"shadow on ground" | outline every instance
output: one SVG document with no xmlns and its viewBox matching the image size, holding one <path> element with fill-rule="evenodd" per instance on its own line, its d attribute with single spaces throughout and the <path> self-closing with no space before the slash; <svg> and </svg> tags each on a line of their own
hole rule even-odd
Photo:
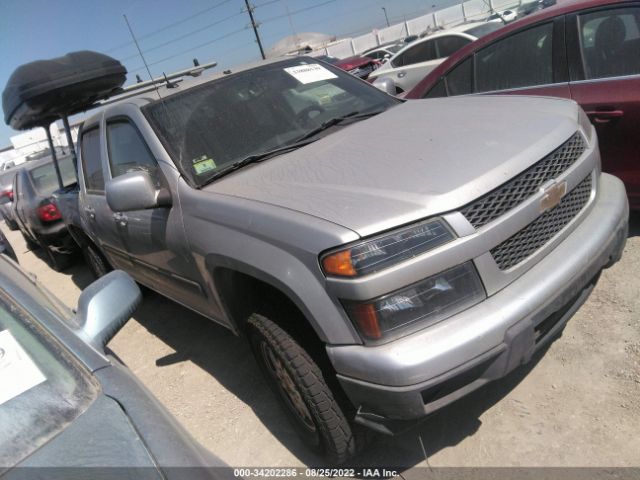
<svg viewBox="0 0 640 480">
<path fill-rule="evenodd" d="M 137 322 L 176 352 L 156 360 L 156 365 L 160 367 L 184 361 L 191 361 L 214 377 L 217 381 L 251 408 L 262 422 L 281 443 L 302 462 L 310 466 L 323 466 L 323 460 L 311 453 L 301 442 L 285 416 L 283 411 L 263 379 L 246 341 L 235 336 L 225 328 L 149 290 L 144 289 L 144 301 L 134 316 Z M 351 462 L 352 466 L 375 467 L 397 467 L 401 472 L 423 462 L 441 450 L 458 444 L 466 438 L 475 434 L 481 426 L 480 418 L 484 412 L 501 400 L 525 378 L 545 353 L 545 348 L 535 355 L 530 363 L 517 369 L 505 378 L 487 385 L 438 412 L 409 430 L 394 437 L 376 436 L 371 444 Z M 93 280 L 89 271 L 81 260 L 65 271 L 80 288 L 84 288 Z M 630 215 L 629 237 L 640 235 L 640 212 L 635 212 Z"/>
<path fill-rule="evenodd" d="M 285 416 L 275 397 L 263 379 L 246 341 L 234 335 L 225 328 L 145 288 L 143 302 L 134 316 L 136 321 L 176 352 L 156 360 L 156 365 L 160 367 L 183 361 L 193 362 L 210 374 L 222 385 L 252 409 L 260 420 L 281 443 L 302 462 L 309 466 L 325 466 L 323 460 L 309 451 L 301 442 Z M 477 431 L 481 424 L 479 418 L 482 413 L 504 397 L 527 375 L 541 357 L 542 353 L 535 356 L 531 363 L 517 370 L 503 380 L 486 386 L 429 418 L 418 426 L 396 437 L 376 436 L 366 450 L 351 462 L 352 466 L 374 467 L 393 466 L 403 470 L 415 466 L 442 449 L 457 444 Z M 77 272 L 74 276 L 74 281 L 85 276 Z"/>
<path fill-rule="evenodd" d="M 629 237 L 640 236 L 640 211 L 634 211 L 630 213 L 629 224 Z"/>
</svg>

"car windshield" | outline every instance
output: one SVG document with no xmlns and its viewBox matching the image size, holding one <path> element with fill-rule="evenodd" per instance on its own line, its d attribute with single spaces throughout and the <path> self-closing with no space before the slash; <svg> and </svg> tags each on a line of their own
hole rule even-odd
<svg viewBox="0 0 640 480">
<path fill-rule="evenodd" d="M 59 188 L 57 175 L 52 161 L 30 170 L 29 175 L 35 188 L 39 194 L 47 196 L 51 194 Z M 62 180 L 65 187 L 70 185 L 76 182 L 76 174 L 72 157 L 68 156 L 58 160 Z"/>
<path fill-rule="evenodd" d="M 337 68 L 319 64 L 308 56 L 261 66 L 200 85 L 150 104 L 143 108 L 144 113 L 178 167 L 193 186 L 200 187 L 213 180 L 218 172 L 246 158 L 293 144 L 325 125 L 335 125 L 334 120 L 343 117 L 353 117 L 352 121 L 358 120 L 358 114 L 376 113 L 400 102 Z"/>
<path fill-rule="evenodd" d="M 464 31 L 464 33 L 471 35 L 477 38 L 480 38 L 504 27 L 503 23 L 499 22 L 488 22 L 483 24 L 475 26 Z"/>
<path fill-rule="evenodd" d="M 4 291 L 0 291 L 0 386 L 0 464 L 0 476 L 3 470 L 17 464 L 63 430 L 93 402 L 98 388 L 89 375 L 65 349 L 31 317 L 29 313 L 7 296 Z"/>
</svg>

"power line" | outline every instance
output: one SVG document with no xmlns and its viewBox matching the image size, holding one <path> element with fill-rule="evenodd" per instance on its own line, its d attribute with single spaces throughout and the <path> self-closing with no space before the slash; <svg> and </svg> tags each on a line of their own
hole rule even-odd
<svg viewBox="0 0 640 480">
<path fill-rule="evenodd" d="M 330 3 L 333 3 L 337 0 L 328 0 L 328 1 L 308 7 L 292 11 L 285 14 L 272 17 L 262 21 L 263 24 L 272 21 L 300 13 L 320 7 L 326 5 Z"/>
<path fill-rule="evenodd" d="M 156 65 L 177 57 L 192 51 L 219 41 L 227 38 L 238 33 L 245 31 L 248 27 L 243 27 L 243 28 L 233 31 L 221 36 L 211 40 L 195 46 L 189 48 L 167 57 L 155 61 L 148 64 L 150 66 Z M 129 73 L 133 73 L 144 69 L 144 66 L 139 68 L 129 71 Z"/>
<path fill-rule="evenodd" d="M 271 0 L 258 4 L 254 5 L 254 7 L 252 8 L 256 9 L 265 6 L 280 2 L 282 0 Z"/>
<path fill-rule="evenodd" d="M 214 26 L 218 25 L 244 13 L 242 11 L 231 15 L 212 23 L 206 25 L 202 27 L 191 31 L 185 34 L 179 36 L 147 49 L 143 50 L 143 53 L 148 53 L 154 51 L 178 41 L 182 40 L 188 37 L 196 34 L 206 30 Z M 124 58 L 120 60 L 123 61 L 129 60 L 133 58 L 138 57 L 138 53 Z"/>
<path fill-rule="evenodd" d="M 218 8 L 232 1 L 233 0 L 224 0 L 214 5 L 199 11 L 189 16 L 175 22 L 166 25 L 158 29 L 139 37 L 139 40 L 143 40 L 151 37 L 157 35 L 157 34 L 175 26 L 182 24 L 207 12 Z M 134 44 L 134 42 L 131 41 L 121 44 L 106 51 L 106 53 L 110 53 L 114 51 Z"/>
</svg>

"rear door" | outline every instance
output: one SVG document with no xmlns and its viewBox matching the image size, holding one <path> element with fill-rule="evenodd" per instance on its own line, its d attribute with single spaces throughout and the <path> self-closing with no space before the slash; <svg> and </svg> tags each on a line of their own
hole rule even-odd
<svg viewBox="0 0 640 480">
<path fill-rule="evenodd" d="M 105 187 L 105 177 L 102 160 L 102 131 L 97 123 L 90 125 L 84 126 L 80 137 L 79 162 L 79 167 L 82 171 L 80 177 L 81 186 L 79 206 L 84 230 L 96 245 L 100 247 L 114 267 L 128 270 L 130 265 L 124 252 L 124 248 L 113 220 L 113 213 L 106 202 Z"/>
<path fill-rule="evenodd" d="M 416 42 L 394 61 L 394 70 L 392 75 L 380 75 L 383 76 L 391 76 L 400 93 L 411 89 L 434 68 L 440 63 L 437 52 L 435 40 L 427 40 Z"/>
<path fill-rule="evenodd" d="M 579 103 L 587 113 L 598 132 L 603 169 L 619 177 L 624 181 L 632 208 L 640 208 L 640 14 L 640 2 L 616 6 L 612 5 L 583 11 L 567 18 L 567 24 L 571 81 L 570 82 L 571 97 Z"/>
</svg>

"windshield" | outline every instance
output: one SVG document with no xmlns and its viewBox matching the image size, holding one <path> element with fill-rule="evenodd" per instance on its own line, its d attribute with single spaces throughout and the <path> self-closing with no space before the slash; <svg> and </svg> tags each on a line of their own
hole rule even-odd
<svg viewBox="0 0 640 480">
<path fill-rule="evenodd" d="M 29 175 L 35 188 L 39 194 L 47 196 L 51 194 L 59 188 L 57 175 L 52 161 L 30 170 Z M 61 175 L 64 187 L 68 186 L 76 182 L 76 175 L 73 161 L 71 155 L 58 160 Z"/>
<path fill-rule="evenodd" d="M 0 386 L 0 451 L 0 471 L 18 463 L 64 429 L 87 408 L 96 396 L 97 388 L 89 375 L 66 350 L 25 311 L 0 291 Z"/>
<path fill-rule="evenodd" d="M 216 172 L 242 159 L 294 143 L 330 120 L 355 113 L 367 113 L 388 108 L 400 102 L 337 68 L 319 64 L 313 58 L 303 57 L 259 67 L 203 84 L 144 107 L 143 111 L 166 148 L 185 177 L 196 187 L 206 184 L 216 176 Z"/>
</svg>

